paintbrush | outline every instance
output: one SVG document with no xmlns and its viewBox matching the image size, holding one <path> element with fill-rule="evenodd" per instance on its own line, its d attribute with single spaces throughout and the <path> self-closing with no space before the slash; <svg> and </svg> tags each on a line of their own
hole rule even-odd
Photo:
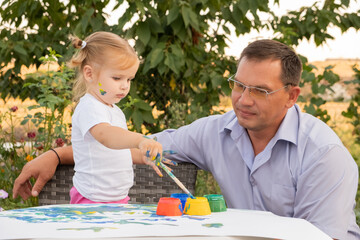
<svg viewBox="0 0 360 240">
<path fill-rule="evenodd" d="M 160 159 L 160 154 L 158 153 L 155 159 L 152 159 L 155 161 L 156 165 L 161 167 L 174 181 L 185 193 L 189 195 L 190 198 L 195 199 L 195 198 L 190 192 L 180 181 L 162 162 L 162 159 Z M 163 151 L 164 156 L 165 155 L 171 155 L 177 153 L 174 151 L 170 150 L 167 150 Z M 151 151 L 147 151 L 146 153 L 146 157 L 150 157 L 149 152 Z M 157 137 L 156 136 L 152 139 L 156 141 L 157 141 Z M 144 136 L 147 138 L 149 137 Z M 174 164 L 175 162 L 177 166 L 177 164 L 175 161 Z"/>
<path fill-rule="evenodd" d="M 160 166 L 174 181 L 185 193 L 189 195 L 190 198 L 195 199 L 195 198 L 190 192 L 180 181 L 161 161 L 156 162 L 160 165 Z"/>
</svg>

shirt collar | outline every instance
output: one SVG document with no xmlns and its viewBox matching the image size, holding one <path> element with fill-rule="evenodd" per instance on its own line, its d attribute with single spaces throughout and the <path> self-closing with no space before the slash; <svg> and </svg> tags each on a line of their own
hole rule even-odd
<svg viewBox="0 0 360 240">
<path fill-rule="evenodd" d="M 283 140 L 291 142 L 297 145 L 298 141 L 299 116 L 299 114 L 301 111 L 298 105 L 296 104 L 288 110 L 277 132 L 271 141 L 277 142 L 277 140 Z M 242 134 L 246 132 L 246 131 L 243 127 L 239 125 L 236 116 L 232 110 L 234 117 L 230 119 L 224 123 L 224 127 L 219 131 L 224 132 L 230 132 L 232 138 L 235 139 L 239 138 Z"/>
<path fill-rule="evenodd" d="M 236 116 L 233 110 L 232 111 L 231 110 L 232 114 L 233 117 L 229 119 L 227 117 L 227 121 L 224 122 L 224 128 L 221 128 L 221 132 L 229 132 L 233 140 L 240 138 L 239 137 L 246 132 L 245 128 L 244 128 L 240 125 L 239 124 Z"/>
<path fill-rule="evenodd" d="M 297 145 L 298 141 L 298 137 L 299 119 L 299 115 L 300 111 L 299 106 L 295 104 L 294 106 L 289 109 L 288 110 L 277 132 L 274 137 L 274 140 L 283 140 L 291 142 Z"/>
</svg>

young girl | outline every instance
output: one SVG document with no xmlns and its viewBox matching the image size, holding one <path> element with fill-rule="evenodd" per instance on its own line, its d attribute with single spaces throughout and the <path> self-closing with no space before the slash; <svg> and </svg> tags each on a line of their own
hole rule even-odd
<svg viewBox="0 0 360 240">
<path fill-rule="evenodd" d="M 139 59 L 132 47 L 126 41 L 115 34 L 107 32 L 96 32 L 89 36 L 83 41 L 77 38 L 72 39 L 73 47 L 80 49 L 70 60 L 70 66 L 78 70 L 78 76 L 74 85 L 74 100 L 78 103 L 72 117 L 72 142 L 75 165 L 75 174 L 73 178 L 73 187 L 70 192 L 71 204 L 86 203 L 127 203 L 129 199 L 128 192 L 133 184 L 133 175 L 132 160 L 130 148 L 139 148 L 145 162 L 147 157 L 153 158 L 162 154 L 162 145 L 155 141 L 147 138 L 140 134 L 128 131 L 125 117 L 121 109 L 115 105 L 129 93 L 131 80 L 134 78 L 139 66 Z"/>
</svg>

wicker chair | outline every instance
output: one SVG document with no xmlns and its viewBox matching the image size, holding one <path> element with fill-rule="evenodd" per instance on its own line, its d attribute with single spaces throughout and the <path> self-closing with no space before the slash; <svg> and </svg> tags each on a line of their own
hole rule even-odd
<svg viewBox="0 0 360 240">
<path fill-rule="evenodd" d="M 183 192 L 170 177 L 163 171 L 164 177 L 159 177 L 151 167 L 144 165 L 134 165 L 134 186 L 131 188 L 129 193 L 130 199 L 129 203 L 154 204 L 158 202 L 159 198 L 164 197 L 169 197 L 172 193 Z M 72 186 L 72 179 L 74 172 L 73 165 L 60 165 L 57 169 L 55 174 L 51 180 L 47 183 L 39 195 L 39 205 L 60 204 L 68 204 L 70 200 L 69 193 Z M 186 186 L 191 193 L 194 193 L 197 173 L 198 168 L 195 165 L 187 163 L 180 163 L 177 167 L 172 167 L 174 175 Z"/>
</svg>

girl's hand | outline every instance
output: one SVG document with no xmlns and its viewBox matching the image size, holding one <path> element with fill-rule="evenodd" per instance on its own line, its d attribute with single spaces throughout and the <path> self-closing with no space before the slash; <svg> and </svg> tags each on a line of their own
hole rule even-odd
<svg viewBox="0 0 360 240">
<path fill-rule="evenodd" d="M 159 158 L 162 159 L 162 145 L 158 142 L 154 140 L 144 137 L 143 140 L 141 140 L 138 147 L 140 150 L 143 157 L 145 157 L 146 160 L 150 160 L 153 161 Z"/>
</svg>

